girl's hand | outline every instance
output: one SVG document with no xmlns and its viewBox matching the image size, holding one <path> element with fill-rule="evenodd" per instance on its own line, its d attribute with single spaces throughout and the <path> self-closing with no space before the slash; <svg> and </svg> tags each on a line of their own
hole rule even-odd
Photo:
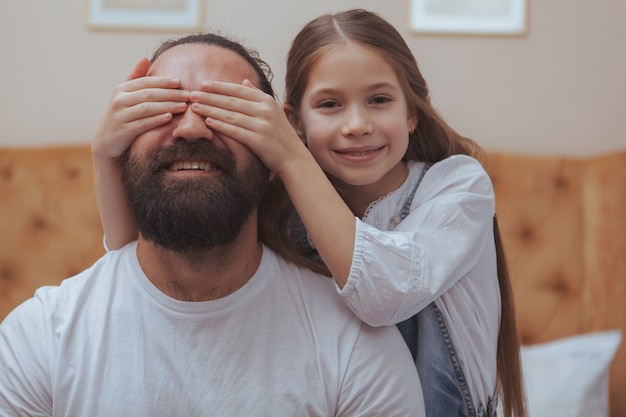
<svg viewBox="0 0 626 417">
<path fill-rule="evenodd" d="M 146 77 L 150 64 L 148 58 L 142 58 L 135 66 L 125 82 L 117 86 L 107 109 L 97 128 L 92 145 L 92 150 L 95 158 L 103 158 L 116 159 L 130 146 L 136 137 L 145 132 L 166 123 L 172 119 L 173 114 L 180 113 L 186 110 L 189 95 L 188 91 L 179 90 L 181 84 L 180 80 L 163 77 Z"/>
<path fill-rule="evenodd" d="M 274 98 L 255 87 L 250 81 L 246 80 L 240 85 L 215 81 L 206 81 L 202 83 L 202 91 L 194 91 L 190 93 L 191 109 L 205 118 L 207 125 L 212 129 L 247 146 L 260 158 L 271 171 L 279 175 L 288 161 L 293 161 L 297 155 L 309 155 L 308 151 L 289 122 L 282 108 Z"/>
<path fill-rule="evenodd" d="M 164 124 L 171 120 L 174 114 L 185 111 L 187 107 L 189 92 L 180 90 L 181 80 L 159 77 L 151 77 L 147 76 L 150 65 L 148 58 L 142 58 L 135 66 L 125 82 L 119 85 L 115 90 L 109 105 L 96 131 L 92 146 L 96 199 L 106 240 L 106 246 L 110 249 L 117 249 L 137 238 L 137 231 L 134 219 L 130 213 L 122 181 L 122 169 L 118 159 L 140 134 Z"/>
</svg>

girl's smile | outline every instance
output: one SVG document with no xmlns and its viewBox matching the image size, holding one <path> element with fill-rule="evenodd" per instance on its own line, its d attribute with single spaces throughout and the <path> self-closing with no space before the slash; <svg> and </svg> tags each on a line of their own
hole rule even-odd
<svg viewBox="0 0 626 417">
<path fill-rule="evenodd" d="M 377 157 L 384 149 L 384 147 L 368 147 L 364 148 L 360 148 L 339 150 L 334 151 L 347 162 L 358 163 L 363 163 L 368 162 Z"/>
</svg>

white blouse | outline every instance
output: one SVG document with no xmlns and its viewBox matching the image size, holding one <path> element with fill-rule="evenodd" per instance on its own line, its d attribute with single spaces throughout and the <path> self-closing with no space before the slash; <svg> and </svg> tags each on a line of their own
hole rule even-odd
<svg viewBox="0 0 626 417">
<path fill-rule="evenodd" d="M 408 178 L 401 187 L 371 204 L 362 220 L 357 218 L 355 248 L 349 278 L 343 289 L 337 288 L 347 305 L 363 320 L 373 326 L 396 324 L 414 315 L 433 301 L 442 312 L 452 341 L 468 382 L 475 406 L 494 394 L 496 385 L 496 356 L 500 317 L 500 299 L 493 232 L 493 219 L 495 212 L 495 198 L 490 178 L 478 161 L 468 156 L 456 155 L 432 165 L 423 178 L 411 203 L 409 215 L 397 225 L 394 221 L 418 180 L 424 163 L 410 161 Z"/>
</svg>

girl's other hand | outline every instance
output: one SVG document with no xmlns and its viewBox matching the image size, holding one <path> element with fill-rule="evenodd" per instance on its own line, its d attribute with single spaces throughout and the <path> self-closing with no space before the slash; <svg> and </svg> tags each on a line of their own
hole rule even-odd
<svg viewBox="0 0 626 417">
<path fill-rule="evenodd" d="M 251 82 L 245 79 L 242 84 L 227 83 L 216 81 L 206 81 L 202 83 L 202 91 L 194 91 L 190 93 L 191 109 L 205 118 L 207 125 L 212 129 L 247 146 L 259 157 L 272 172 L 279 174 L 283 166 L 301 152 L 308 154 L 308 151 L 289 122 L 282 107 L 274 98 L 255 87 Z"/>
<path fill-rule="evenodd" d="M 115 88 L 112 98 L 97 128 L 92 145 L 92 152 L 96 158 L 116 159 L 130 146 L 136 137 L 143 133 L 166 123 L 171 120 L 174 114 L 185 112 L 190 92 L 179 89 L 181 84 L 180 80 L 163 77 L 152 77 L 146 76 L 150 66 L 148 58 L 142 58 L 137 63 L 126 80 Z"/>
</svg>

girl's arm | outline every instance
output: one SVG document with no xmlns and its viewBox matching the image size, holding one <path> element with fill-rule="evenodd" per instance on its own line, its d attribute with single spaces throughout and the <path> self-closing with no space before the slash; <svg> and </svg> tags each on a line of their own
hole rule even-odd
<svg viewBox="0 0 626 417">
<path fill-rule="evenodd" d="M 106 111 L 97 128 L 92 145 L 96 199 L 106 240 L 107 249 L 118 249 L 137 237 L 136 225 L 129 210 L 122 182 L 119 158 L 140 134 L 170 121 L 173 114 L 186 110 L 189 92 L 180 90 L 180 80 L 161 77 L 146 77 L 150 64 L 148 58 L 142 58 L 135 66 L 126 81 L 117 87 Z"/>
<path fill-rule="evenodd" d="M 255 88 L 246 80 L 243 85 L 213 82 L 203 83 L 204 91 L 191 92 L 190 98 L 193 110 L 205 117 L 208 126 L 248 146 L 265 164 L 275 174 L 279 175 L 317 250 L 340 287 L 346 284 L 351 269 L 356 227 L 356 220 L 354 215 L 337 192 L 311 154 L 297 135 L 279 104 L 270 96 Z"/>
</svg>

